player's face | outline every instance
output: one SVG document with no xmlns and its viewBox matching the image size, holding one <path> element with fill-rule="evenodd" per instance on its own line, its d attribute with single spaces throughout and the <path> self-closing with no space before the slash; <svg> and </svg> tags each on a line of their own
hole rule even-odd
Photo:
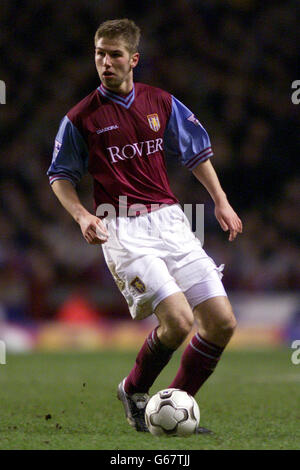
<svg viewBox="0 0 300 470">
<path fill-rule="evenodd" d="M 123 39 L 116 39 L 100 38 L 97 42 L 95 48 L 95 63 L 100 79 L 104 86 L 115 92 L 128 93 L 131 91 L 133 84 L 133 68 L 137 65 L 139 57 L 139 53 L 130 54 Z"/>
</svg>

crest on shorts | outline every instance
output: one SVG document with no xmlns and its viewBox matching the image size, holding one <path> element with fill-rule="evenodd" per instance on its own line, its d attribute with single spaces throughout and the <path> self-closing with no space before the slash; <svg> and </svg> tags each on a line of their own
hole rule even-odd
<svg viewBox="0 0 300 470">
<path fill-rule="evenodd" d="M 142 294 L 143 293 L 146 291 L 146 287 L 142 280 L 137 276 L 131 281 L 130 285 L 135 288 L 138 292 Z"/>
<path fill-rule="evenodd" d="M 148 122 L 151 129 L 156 132 L 160 129 L 160 124 L 159 117 L 157 113 L 155 113 L 153 114 L 147 115 Z"/>
</svg>

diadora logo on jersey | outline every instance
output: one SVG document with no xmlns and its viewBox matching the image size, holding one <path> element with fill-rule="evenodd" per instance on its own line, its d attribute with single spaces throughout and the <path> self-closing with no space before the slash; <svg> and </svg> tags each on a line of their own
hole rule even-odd
<svg viewBox="0 0 300 470">
<path fill-rule="evenodd" d="M 144 141 L 126 145 L 121 148 L 117 146 L 112 146 L 107 148 L 111 159 L 111 163 L 116 163 L 120 160 L 131 159 L 137 156 L 141 156 L 143 155 L 147 156 L 151 154 L 155 153 L 159 151 L 163 151 L 163 138 L 157 138 L 159 139 Z"/>
<path fill-rule="evenodd" d="M 201 125 L 200 121 L 196 118 L 194 114 L 193 114 L 187 118 L 190 121 L 195 125 Z"/>
<path fill-rule="evenodd" d="M 136 277 L 131 281 L 130 285 L 136 289 L 139 293 L 144 293 L 146 291 L 146 287 L 142 280 L 138 277 Z"/>
<path fill-rule="evenodd" d="M 119 127 L 118 125 L 111 125 L 113 126 L 104 127 L 106 128 L 99 129 L 95 132 L 98 134 L 102 134 L 102 133 L 116 129 L 120 128 Z"/>
<path fill-rule="evenodd" d="M 155 113 L 153 114 L 147 115 L 148 122 L 151 129 L 156 132 L 160 129 L 160 123 L 159 118 L 157 113 Z"/>
</svg>

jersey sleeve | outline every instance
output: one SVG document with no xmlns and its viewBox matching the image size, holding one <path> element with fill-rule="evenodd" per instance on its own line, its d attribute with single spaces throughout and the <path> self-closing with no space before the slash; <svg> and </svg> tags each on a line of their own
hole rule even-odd
<svg viewBox="0 0 300 470">
<path fill-rule="evenodd" d="M 88 148 L 82 136 L 76 127 L 66 115 L 62 120 L 57 134 L 55 140 L 53 155 L 52 161 L 47 173 L 49 177 L 50 184 L 59 179 L 65 179 L 71 181 L 72 185 L 76 185 L 87 171 L 88 161 Z"/>
<path fill-rule="evenodd" d="M 194 114 L 183 104 L 172 95 L 172 110 L 164 135 L 164 148 L 166 157 L 179 157 L 183 165 L 192 170 L 200 163 L 210 158 L 213 154 L 209 137 L 206 131 Z"/>
</svg>

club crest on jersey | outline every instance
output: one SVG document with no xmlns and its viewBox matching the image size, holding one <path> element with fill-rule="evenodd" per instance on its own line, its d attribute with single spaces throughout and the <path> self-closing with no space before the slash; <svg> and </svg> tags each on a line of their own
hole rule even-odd
<svg viewBox="0 0 300 470">
<path fill-rule="evenodd" d="M 146 287 L 145 285 L 138 276 L 131 281 L 130 285 L 136 289 L 139 293 L 144 293 L 146 291 Z"/>
<path fill-rule="evenodd" d="M 153 114 L 147 115 L 148 122 L 151 129 L 156 132 L 160 129 L 160 124 L 159 117 L 157 113 L 155 113 Z"/>
</svg>

